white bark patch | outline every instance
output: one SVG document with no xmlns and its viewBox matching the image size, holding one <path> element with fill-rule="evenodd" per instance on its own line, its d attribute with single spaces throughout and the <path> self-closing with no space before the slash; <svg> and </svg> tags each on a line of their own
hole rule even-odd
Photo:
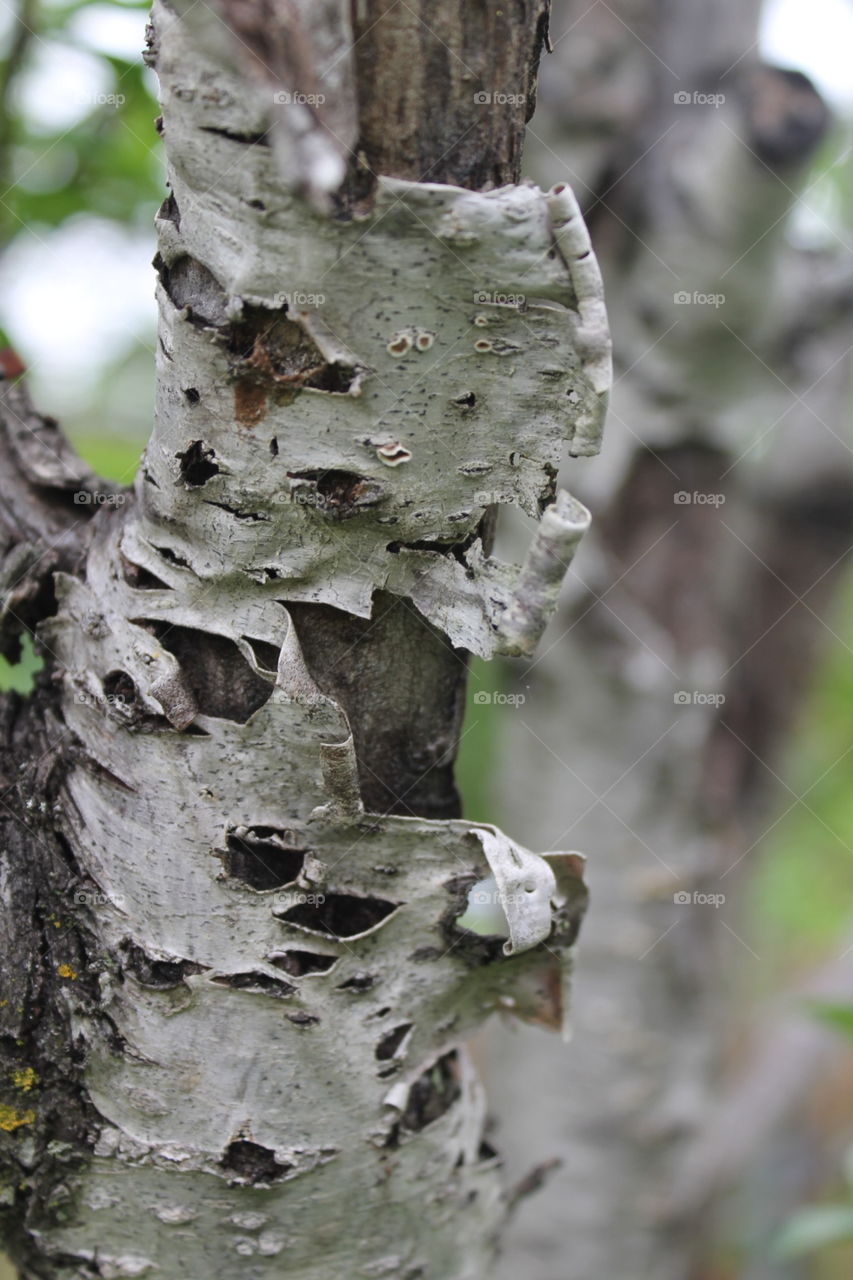
<svg viewBox="0 0 853 1280">
<path fill-rule="evenodd" d="M 158 221 L 163 273 L 157 423 L 138 488 L 150 540 L 168 522 L 168 546 L 204 583 L 228 575 L 235 591 L 261 581 L 277 599 L 323 602 L 367 618 L 378 587 L 407 596 L 458 645 L 482 654 L 529 651 L 547 620 L 523 602 L 529 635 L 502 632 L 518 588 L 529 595 L 529 582 L 479 552 L 475 533 L 488 506 L 516 503 L 534 517 L 549 503 L 565 445 L 576 455 L 597 452 L 609 384 L 609 341 L 600 278 L 577 207 L 565 185 L 547 195 L 531 184 L 483 192 L 382 177 L 372 212 L 348 223 L 324 218 L 289 191 L 269 146 L 232 141 L 259 136 L 265 105 L 248 92 L 213 101 L 202 90 L 214 75 L 229 76 L 223 53 L 199 44 L 189 27 L 174 22 L 159 65 L 174 199 Z M 187 313 L 171 277 L 196 263 L 209 281 L 210 314 Z M 189 449 L 201 450 L 217 471 L 175 493 Z M 240 323 L 268 315 L 250 349 L 240 349 Z M 568 539 L 560 557 L 567 567 L 576 540 Z M 193 368 L 192 397 L 182 383 L 187 368 Z M 462 543 L 461 561 L 445 552 Z"/>
<path fill-rule="evenodd" d="M 477 1156 L 483 1100 L 457 1046 L 491 1011 L 499 1008 L 551 1026 L 562 1018 L 563 957 L 575 931 L 584 890 L 574 861 L 568 879 L 490 826 L 364 814 L 358 801 L 351 737 L 343 712 L 311 682 L 283 605 L 266 600 L 250 622 L 254 638 L 280 649 L 267 698 L 244 722 L 196 710 L 192 732 L 174 732 L 164 715 L 163 688 L 181 684 L 181 665 L 148 629 L 149 619 L 193 616 L 191 603 L 168 609 L 185 569 L 169 565 L 170 589 L 134 587 L 112 574 L 119 544 L 138 553 L 145 546 L 131 522 L 102 539 L 90 558 L 87 584 L 60 580 L 61 613 L 48 637 L 66 670 L 65 719 L 86 750 L 68 781 L 69 840 L 96 891 L 91 898 L 100 936 L 118 966 L 103 984 L 105 1006 L 123 1048 L 105 1044 L 85 1017 L 76 1026 L 88 1049 L 87 1087 L 104 1123 L 96 1160 L 77 1180 L 93 1215 L 56 1228 L 51 1243 L 79 1259 L 98 1257 L 114 1276 L 173 1266 L 175 1232 L 192 1223 L 181 1244 L 194 1273 L 229 1277 L 235 1256 L 252 1258 L 259 1277 L 276 1275 L 283 1251 L 294 1276 L 327 1277 L 335 1249 L 324 1233 L 330 1210 L 360 1185 L 360 1213 L 377 1224 L 371 1235 L 347 1242 L 343 1274 L 369 1275 L 390 1243 L 406 1241 L 398 1276 L 427 1260 L 447 1277 L 483 1276 L 501 1205 L 493 1161 Z M 511 940 L 478 938 L 457 925 L 468 889 L 491 873 L 500 878 L 512 927 Z M 248 623 L 239 613 L 214 606 L 207 623 L 236 644 Z M 398 1214 L 386 1218 L 384 1181 L 393 1165 Z M 448 1224 L 463 1211 L 468 1228 L 461 1251 Z M 135 1244 L 144 1239 L 144 1253 L 128 1253 L 128 1217 L 133 1214 Z M 102 693 L 112 677 L 124 699 Z"/>
<path fill-rule="evenodd" d="M 223 30 L 195 10 L 186 22 L 160 3 L 154 12 L 172 195 L 160 215 L 158 398 L 155 429 L 138 479 L 136 503 L 101 519 L 84 578 L 57 577 L 58 612 L 45 634 L 64 671 L 64 717 L 79 746 L 65 784 L 66 833 L 107 965 L 100 977 L 105 1023 L 68 996 L 86 1056 L 85 1085 L 102 1121 L 91 1164 L 68 1180 L 90 1210 L 52 1225 L 45 1246 L 113 1275 L 181 1275 L 328 1280 L 328 1276 L 479 1280 L 488 1273 L 503 1208 L 494 1155 L 482 1145 L 483 1098 L 460 1044 L 495 1009 L 553 1028 L 565 1022 L 568 958 L 586 896 L 576 855 L 536 856 L 489 825 L 365 813 L 360 797 L 353 734 L 342 708 L 313 683 L 286 606 L 318 601 L 366 618 L 379 588 L 407 598 L 456 645 L 481 653 L 531 651 L 589 513 L 553 485 L 565 444 L 579 454 L 596 449 L 605 393 L 596 281 L 566 197 L 526 185 L 484 192 L 383 178 L 371 214 L 349 222 L 321 217 L 278 173 L 267 90 L 238 73 Z M 542 521 L 523 571 L 486 557 L 477 530 L 488 507 L 515 503 Z M 460 926 L 470 888 L 494 876 L 509 933 L 483 937 Z M 308 134 L 298 162 L 312 165 Z"/>
</svg>

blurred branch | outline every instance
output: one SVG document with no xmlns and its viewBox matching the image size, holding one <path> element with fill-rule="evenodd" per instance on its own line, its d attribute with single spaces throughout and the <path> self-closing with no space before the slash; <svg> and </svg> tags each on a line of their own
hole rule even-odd
<svg viewBox="0 0 853 1280">
<path fill-rule="evenodd" d="M 786 997 L 783 1008 L 767 1019 L 756 1038 L 753 1054 L 709 1117 L 673 1183 L 677 1188 L 671 1206 L 673 1214 L 700 1214 L 719 1192 L 730 1185 L 768 1138 L 813 1092 L 817 1083 L 850 1048 L 817 1019 L 807 1006 L 814 1001 L 848 1000 L 853 978 L 853 944 L 845 950 L 802 986 L 797 1000 Z"/>
<path fill-rule="evenodd" d="M 6 58 L 0 67 L 0 180 L 3 184 L 4 190 L 10 185 L 11 177 L 9 165 L 11 148 L 15 131 L 15 117 L 10 105 L 11 94 L 15 79 L 22 67 L 31 43 L 36 36 L 35 26 L 37 18 L 38 0 L 19 0 L 13 22 L 10 47 Z"/>
</svg>

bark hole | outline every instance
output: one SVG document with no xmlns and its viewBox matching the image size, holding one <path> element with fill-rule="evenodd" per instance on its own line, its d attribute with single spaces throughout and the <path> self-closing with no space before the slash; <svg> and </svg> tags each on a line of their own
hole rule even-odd
<svg viewBox="0 0 853 1280">
<path fill-rule="evenodd" d="M 136 701 L 137 695 L 137 688 L 131 676 L 123 670 L 113 670 L 105 675 L 102 680 L 102 686 L 104 694 L 108 702 L 113 704 L 130 705 Z"/>
<path fill-rule="evenodd" d="M 180 986 L 189 975 L 205 972 L 206 967 L 190 960 L 161 960 L 150 956 L 138 945 L 127 939 L 119 947 L 124 959 L 124 970 L 132 975 L 141 986 L 161 990 L 169 990 Z"/>
<path fill-rule="evenodd" d="M 362 994 L 374 987 L 376 980 L 375 975 L 364 972 L 359 972 L 338 986 L 337 990 L 347 991 L 351 991 L 357 994 Z"/>
<path fill-rule="evenodd" d="M 256 305 L 245 305 L 240 320 L 231 324 L 228 339 L 228 347 L 233 359 L 232 370 L 245 387 L 254 386 L 264 392 L 297 391 L 306 387 L 338 394 L 348 394 L 360 371 L 355 366 L 328 359 L 302 323 L 288 318 L 286 305 L 276 311 Z"/>
<path fill-rule="evenodd" d="M 274 674 L 277 670 L 280 650 L 273 644 L 246 636 L 242 637 L 250 647 L 259 668 Z"/>
<path fill-rule="evenodd" d="M 213 460 L 216 452 L 211 448 L 207 448 L 201 440 L 193 440 L 184 452 L 179 452 L 175 455 L 179 460 L 181 478 L 188 487 L 201 487 L 211 478 L 219 473 L 219 467 Z"/>
<path fill-rule="evenodd" d="M 241 973 L 215 976 L 212 980 L 215 984 L 233 989 L 265 994 L 278 998 L 286 998 L 294 994 L 295 988 L 290 984 L 259 971 L 251 971 Z"/>
<path fill-rule="evenodd" d="M 319 1024 L 320 1020 L 318 1017 L 303 1011 L 299 1011 L 287 1015 L 289 1021 L 299 1026 L 306 1027 Z"/>
<path fill-rule="evenodd" d="M 454 1049 L 443 1055 L 416 1080 L 410 1090 L 406 1108 L 401 1120 L 403 1127 L 412 1132 L 420 1131 L 449 1110 L 460 1096 L 458 1051 Z"/>
<path fill-rule="evenodd" d="M 387 1061 L 395 1057 L 407 1035 L 412 1030 L 413 1024 L 406 1023 L 398 1026 L 385 1033 L 378 1043 L 375 1052 L 376 1059 L 380 1061 Z"/>
<path fill-rule="evenodd" d="M 385 496 L 381 486 L 374 481 L 354 473 L 337 470 L 309 471 L 287 474 L 291 479 L 305 482 L 304 486 L 298 487 L 294 494 L 294 501 L 301 505 L 312 506 L 333 519 L 344 520 L 358 514 L 361 510 L 379 505 Z"/>
<path fill-rule="evenodd" d="M 302 950 L 294 949 L 280 955 L 271 956 L 270 961 L 273 965 L 292 976 L 298 977 L 318 973 L 324 973 L 330 970 L 338 963 L 339 957 L 321 954 Z"/>
<path fill-rule="evenodd" d="M 303 867 L 306 849 L 295 847 L 284 832 L 277 832 L 271 829 L 258 827 L 239 832 L 229 832 L 226 838 L 226 851 L 223 859 L 227 874 L 254 889 L 262 891 L 279 888 L 296 880 Z"/>
<path fill-rule="evenodd" d="M 233 1176 L 231 1180 L 250 1185 L 262 1185 L 281 1180 L 293 1166 L 276 1160 L 274 1151 L 248 1140 L 240 1139 L 230 1143 L 220 1162 L 220 1167 Z"/>
<path fill-rule="evenodd" d="M 300 903 L 279 914 L 277 918 L 289 923 L 297 924 L 311 931 L 338 938 L 352 938 L 377 926 L 395 910 L 398 904 L 374 898 L 365 898 L 341 894 L 330 893 L 325 895 L 322 902 L 317 901 Z"/>
<path fill-rule="evenodd" d="M 195 700 L 199 713 L 243 723 L 269 699 L 273 683 L 255 673 L 234 642 L 224 637 L 194 629 L 148 620 L 135 620 L 149 627 L 164 647 L 176 657 L 181 667 L 183 677 Z"/>
<path fill-rule="evenodd" d="M 141 590 L 170 590 L 169 585 L 147 569 L 131 561 L 122 555 L 121 557 L 122 573 L 125 582 L 134 589 Z"/>
<path fill-rule="evenodd" d="M 202 126 L 200 131 L 248 146 L 270 146 L 269 140 L 266 132 L 240 131 L 235 131 L 212 126 Z"/>
<path fill-rule="evenodd" d="M 223 327 L 227 325 L 227 299 L 224 291 L 212 273 L 203 265 L 188 255 L 180 257 L 169 267 L 158 253 L 154 260 L 154 266 L 157 271 L 162 286 L 175 307 L 184 313 L 184 318 L 190 323 L 203 327 Z"/>
</svg>

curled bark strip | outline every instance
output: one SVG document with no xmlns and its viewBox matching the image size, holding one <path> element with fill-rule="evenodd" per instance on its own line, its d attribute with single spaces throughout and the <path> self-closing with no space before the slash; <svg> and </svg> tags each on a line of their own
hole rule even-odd
<svg viewBox="0 0 853 1280">
<path fill-rule="evenodd" d="M 498 622 L 501 651 L 513 655 L 528 655 L 533 652 L 557 606 L 561 586 L 580 539 L 589 526 L 591 518 L 587 509 L 562 490 L 554 503 L 546 509 L 527 555 L 509 606 Z"/>
</svg>

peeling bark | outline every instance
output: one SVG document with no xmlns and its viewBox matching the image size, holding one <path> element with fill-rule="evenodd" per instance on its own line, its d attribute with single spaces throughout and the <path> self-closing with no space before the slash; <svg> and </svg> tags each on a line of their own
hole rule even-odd
<svg viewBox="0 0 853 1280">
<path fill-rule="evenodd" d="M 524 109 L 486 118 L 466 77 L 447 73 L 448 101 L 433 120 L 407 89 L 410 68 L 427 84 L 426 38 L 385 78 L 387 48 L 408 48 L 411 19 L 395 9 L 355 48 L 345 7 L 229 3 L 218 21 L 205 6 L 155 4 L 147 56 L 160 78 L 170 191 L 157 220 L 159 325 L 156 423 L 132 494 L 100 507 L 81 535 L 64 506 L 57 531 L 63 550 L 26 589 L 27 613 L 9 628 L 36 625 L 49 664 L 38 700 L 18 713 L 29 759 L 42 744 L 35 725 L 58 726 L 48 807 L 22 848 L 37 897 L 63 897 L 59 924 L 72 956 L 51 949 L 40 989 L 27 880 L 10 854 L 10 922 L 26 943 L 14 998 L 58 1043 L 35 1053 L 35 1073 L 72 1101 L 62 1123 L 49 1089 L 13 1114 L 3 1159 L 18 1263 L 29 1277 L 174 1275 L 394 1276 L 396 1280 L 478 1280 L 490 1270 L 506 1206 L 495 1153 L 483 1140 L 483 1098 L 462 1043 L 495 1007 L 553 1029 L 565 1020 L 569 956 L 586 900 L 579 855 L 529 853 L 493 827 L 461 820 L 452 776 L 468 653 L 530 652 L 547 621 L 588 512 L 554 484 L 565 444 L 578 455 L 597 449 L 609 383 L 609 340 L 596 265 L 571 191 L 514 184 Z M 23 512 L 10 527 L 10 600 L 21 537 L 39 553 L 53 531 L 37 504 L 98 482 L 36 455 L 20 460 Z M 528 108 L 545 26 L 542 5 L 527 5 L 499 62 Z M 541 521 L 523 568 L 502 564 L 490 554 L 493 507 L 516 504 Z M 497 51 L 508 21 L 439 14 L 452 46 Z M 394 83 L 409 115 L 395 154 L 377 140 L 377 104 Z M 370 182 L 341 186 L 356 97 Z M 3 449 L 15 443 L 15 382 L 5 403 Z M 11 821 L 24 821 L 28 802 L 19 783 Z M 464 118 L 472 128 L 467 149 L 453 132 Z M 384 68 L 381 86 L 367 82 L 376 57 Z"/>
</svg>

